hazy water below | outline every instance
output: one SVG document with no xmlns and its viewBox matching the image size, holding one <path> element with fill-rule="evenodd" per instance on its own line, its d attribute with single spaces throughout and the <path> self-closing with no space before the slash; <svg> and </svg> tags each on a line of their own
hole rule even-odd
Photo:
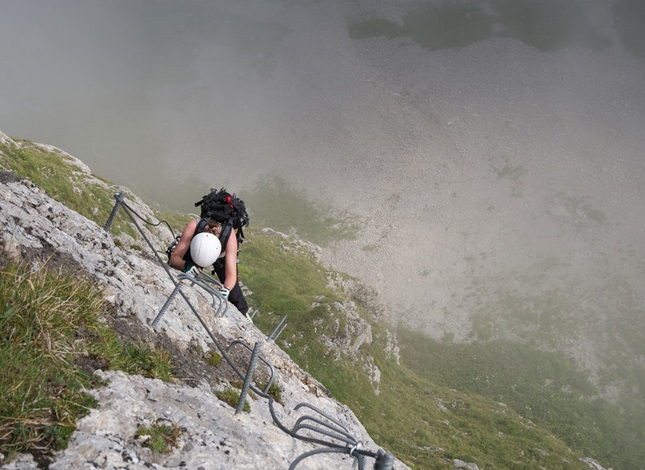
<svg viewBox="0 0 645 470">
<path fill-rule="evenodd" d="M 269 172 L 306 177 L 315 161 L 326 176 L 347 185 L 356 179 L 346 170 L 396 158 L 422 143 L 412 127 L 444 123 L 467 110 L 472 117 L 481 105 L 502 121 L 510 110 L 522 117 L 522 103 L 508 103 L 509 98 L 525 100 L 529 106 L 565 108 L 583 99 L 585 106 L 594 106 L 593 90 L 582 96 L 569 95 L 569 90 L 595 82 L 606 93 L 615 94 L 614 106 L 628 105 L 635 100 L 636 110 L 627 120 L 626 138 L 642 124 L 642 95 L 635 85 L 642 84 L 645 28 L 637 28 L 642 9 L 634 0 L 617 2 L 613 12 L 605 2 L 498 0 L 487 2 L 318 2 L 195 0 L 182 1 L 156 0 L 3 0 L 0 18 L 0 48 L 4 62 L 0 91 L 0 126 L 6 133 L 56 144 L 89 164 L 98 173 L 163 203 L 173 203 L 188 183 L 244 185 Z M 617 18 L 630 39 L 627 43 L 607 24 Z M 585 57 L 570 64 L 579 70 L 565 72 L 569 55 Z M 619 61 L 613 50 L 625 48 L 631 52 Z M 472 48 L 479 48 L 475 60 L 488 62 L 474 68 Z M 490 74 L 508 69 L 507 77 Z M 555 53 L 546 58 L 538 51 Z M 606 68 L 596 77 L 597 66 Z M 627 23 L 636 16 L 636 27 Z M 606 77 L 606 69 L 618 69 Z"/>
<path fill-rule="evenodd" d="M 499 0 L 465 2 L 164 0 L 2 0 L 0 18 L 0 128 L 8 134 L 58 146 L 88 164 L 95 173 L 129 187 L 145 198 L 186 211 L 212 185 L 242 192 L 267 175 L 279 175 L 313 199 L 359 214 L 364 227 L 357 240 L 328 249 L 324 255 L 340 269 L 368 280 L 393 305 L 392 314 L 437 335 L 467 336 L 470 317 L 498 330 L 494 318 L 503 318 L 509 297 L 518 305 L 537 305 L 544 297 L 562 299 L 560 316 L 589 313 L 599 325 L 617 305 L 620 322 L 641 321 L 645 307 L 643 290 L 645 162 L 645 14 L 639 1 Z M 605 305 L 590 296 L 604 291 Z"/>
</svg>

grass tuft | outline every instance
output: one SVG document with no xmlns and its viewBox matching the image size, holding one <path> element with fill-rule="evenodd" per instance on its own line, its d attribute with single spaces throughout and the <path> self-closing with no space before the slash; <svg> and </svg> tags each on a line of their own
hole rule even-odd
<svg viewBox="0 0 645 470">
<path fill-rule="evenodd" d="M 145 346 L 121 342 L 113 331 L 100 320 L 105 308 L 102 294 L 92 281 L 59 271 L 49 271 L 47 265 L 34 272 L 27 264 L 17 264 L 4 260 L 4 266 L 0 267 L 0 397 L 0 452 L 10 458 L 15 452 L 30 452 L 40 462 L 47 462 L 54 451 L 65 448 L 78 420 L 96 406 L 96 401 L 86 390 L 99 387 L 103 383 L 92 371 L 101 366 L 168 380 L 171 368 L 169 353 Z"/>
<path fill-rule="evenodd" d="M 216 392 L 217 398 L 232 407 L 236 409 L 240 398 L 241 392 L 234 388 L 229 387 L 224 390 Z M 250 413 L 250 406 L 248 402 L 249 401 L 245 401 L 243 407 L 243 412 Z"/>
<path fill-rule="evenodd" d="M 208 364 L 213 367 L 217 367 L 221 364 L 222 360 L 222 357 L 215 351 L 210 351 L 207 353 L 206 360 L 207 364 Z"/>
<path fill-rule="evenodd" d="M 75 420 L 84 415 L 95 405 L 95 400 L 82 389 L 99 386 L 99 380 L 75 365 L 75 360 L 81 353 L 77 333 L 81 328 L 90 331 L 100 328 L 96 318 L 102 307 L 102 299 L 99 292 L 88 283 L 60 273 L 51 274 L 44 269 L 34 273 L 25 265 L 7 265 L 2 270 L 0 278 L 0 395 L 3 399 L 0 403 L 0 452 L 11 454 L 19 451 L 32 450 L 39 452 L 63 448 L 75 426 Z"/>
<path fill-rule="evenodd" d="M 151 426 L 140 426 L 135 433 L 135 439 L 143 440 L 142 445 L 151 449 L 153 453 L 162 454 L 169 454 L 174 446 L 175 448 L 178 440 L 181 435 L 181 428 L 176 424 L 167 425 L 163 424 L 156 424 Z"/>
</svg>

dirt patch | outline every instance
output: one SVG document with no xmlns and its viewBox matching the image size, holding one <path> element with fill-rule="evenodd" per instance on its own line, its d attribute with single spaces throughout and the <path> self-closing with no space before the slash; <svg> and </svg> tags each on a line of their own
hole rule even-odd
<svg viewBox="0 0 645 470">
<path fill-rule="evenodd" d="M 144 344 L 158 351 L 165 351 L 171 355 L 172 373 L 178 382 L 194 386 L 202 380 L 210 381 L 217 378 L 217 369 L 206 363 L 207 357 L 197 345 L 192 344 L 184 349 L 179 348 L 164 332 L 153 332 L 135 319 L 125 318 L 111 315 L 106 318 L 110 327 L 122 341 L 129 343 Z"/>
<path fill-rule="evenodd" d="M 184 348 L 180 347 L 164 332 L 154 332 L 136 320 L 116 316 L 115 312 L 112 312 L 105 317 L 110 327 L 123 342 L 142 344 L 167 352 L 171 356 L 172 374 L 176 382 L 191 386 L 196 386 L 203 381 L 215 385 L 223 382 L 230 383 L 235 383 L 242 380 L 224 358 L 220 359 L 222 355 L 214 344 L 208 351 L 203 351 L 197 343 L 192 343 Z M 245 347 L 236 347 L 227 352 L 227 356 L 239 371 L 245 373 L 251 354 Z M 215 334 L 219 344 L 225 347 L 226 343 L 224 339 Z M 259 381 L 263 380 L 260 374 Z"/>
</svg>

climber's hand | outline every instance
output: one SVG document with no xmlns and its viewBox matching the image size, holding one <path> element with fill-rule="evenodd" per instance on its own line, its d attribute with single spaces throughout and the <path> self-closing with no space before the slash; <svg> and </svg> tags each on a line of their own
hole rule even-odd
<svg viewBox="0 0 645 470">
<path fill-rule="evenodd" d="M 198 267 L 194 265 L 193 264 L 186 272 L 185 270 L 186 274 L 190 275 L 194 277 L 197 277 L 200 271 Z"/>
<path fill-rule="evenodd" d="M 224 299 L 228 299 L 228 298 L 230 291 L 226 287 L 222 286 L 218 288 L 219 292 L 219 293 Z"/>
</svg>

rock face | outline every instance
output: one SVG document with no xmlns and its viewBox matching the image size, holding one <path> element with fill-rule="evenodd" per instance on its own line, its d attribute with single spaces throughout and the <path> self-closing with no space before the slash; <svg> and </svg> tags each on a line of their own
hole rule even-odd
<svg viewBox="0 0 645 470">
<path fill-rule="evenodd" d="M 105 387 L 91 391 L 100 405 L 80 421 L 67 449 L 60 453 L 49 468 L 56 469 L 116 468 L 135 469 L 152 468 L 231 469 L 288 468 L 301 454 L 326 447 L 292 437 L 275 425 L 267 400 L 258 395 L 249 395 L 250 413 L 239 413 L 216 397 L 212 385 L 203 377 L 191 385 L 164 382 L 117 372 L 96 371 L 109 382 Z M 198 319 L 178 295 L 155 329 L 150 324 L 175 288 L 164 268 L 150 254 L 115 243 L 112 235 L 94 223 L 47 196 L 41 189 L 28 181 L 18 179 L 3 170 L 0 180 L 0 249 L 3 257 L 33 261 L 36 270 L 43 260 L 76 269 L 99 281 L 116 316 L 123 322 L 144 329 L 151 335 L 164 334 L 181 349 L 197 346 L 203 350 L 213 349 L 212 339 Z M 275 378 L 282 391 L 283 405 L 275 403 L 275 412 L 280 422 L 290 430 L 301 416 L 337 420 L 360 444 L 359 448 L 375 453 L 379 448 L 350 409 L 332 398 L 323 386 L 295 364 L 286 354 L 230 305 L 222 317 L 215 317 L 211 297 L 199 289 L 184 287 L 183 291 L 199 313 L 203 322 L 216 336 L 223 347 L 240 340 L 251 346 L 261 344 L 261 354 L 275 369 Z M 149 426 L 159 424 L 177 424 L 182 431 L 177 447 L 168 455 L 155 455 L 133 436 L 139 425 Z M 348 453 L 322 453 L 305 458 L 297 467 L 310 469 L 351 468 L 355 461 Z M 30 456 L 21 456 L 1 466 L 7 469 L 37 468 Z M 308 435 L 328 441 L 328 437 L 301 430 L 298 435 Z M 369 331 L 364 331 L 352 344 L 368 339 Z M 371 468 L 375 461 L 367 456 L 364 463 Z M 397 460 L 393 468 L 408 468 Z M 132 201 L 144 212 L 141 201 Z"/>
</svg>

